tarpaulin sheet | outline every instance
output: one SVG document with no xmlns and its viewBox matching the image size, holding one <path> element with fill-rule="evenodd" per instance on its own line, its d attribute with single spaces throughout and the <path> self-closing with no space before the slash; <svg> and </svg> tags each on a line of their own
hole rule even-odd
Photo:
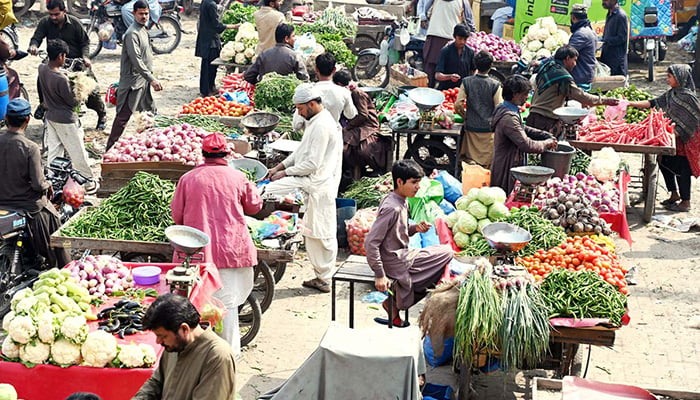
<svg viewBox="0 0 700 400">
<path fill-rule="evenodd" d="M 37 365 L 30 369 L 20 363 L 10 362 L 0 362 L 0 382 L 13 384 L 20 398 L 26 400 L 63 400 L 71 394 L 77 392 L 91 392 L 97 394 L 104 400 L 126 400 L 131 398 L 151 375 L 154 368 L 123 369 L 113 368 L 97 368 L 81 366 L 72 366 L 67 368 L 51 365 Z M 201 264 L 200 279 L 193 289 L 190 298 L 195 306 L 206 304 L 213 293 L 222 286 L 218 272 L 213 263 Z M 118 343 L 145 343 L 153 346 L 159 357 L 163 348 L 156 343 L 155 336 L 150 332 L 141 332 L 121 339 L 117 337 Z M 129 268 L 145 265 L 156 265 L 162 269 L 160 283 L 146 287 L 154 288 L 160 293 L 168 293 L 169 289 L 165 282 L 165 272 L 180 264 L 160 263 L 140 264 L 124 263 Z M 108 307 L 117 300 L 111 299 L 100 308 Z M 90 322 L 90 331 L 97 329 L 97 322 Z"/>
</svg>

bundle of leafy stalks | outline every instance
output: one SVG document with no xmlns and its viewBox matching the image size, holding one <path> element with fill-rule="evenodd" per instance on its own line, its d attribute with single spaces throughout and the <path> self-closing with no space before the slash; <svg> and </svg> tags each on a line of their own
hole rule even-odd
<svg viewBox="0 0 700 400">
<path fill-rule="evenodd" d="M 388 194 L 393 188 L 392 178 L 390 173 L 374 178 L 368 177 L 364 177 L 352 183 L 343 194 L 343 197 L 349 199 L 355 199 L 358 209 L 377 207 L 386 194 Z"/>
<path fill-rule="evenodd" d="M 267 73 L 262 81 L 257 84 L 254 96 L 254 102 L 257 107 L 263 109 L 270 109 L 284 113 L 292 113 L 294 110 L 294 105 L 292 100 L 296 87 L 302 82 L 293 75 L 282 76 L 276 73 Z"/>
<path fill-rule="evenodd" d="M 162 179 L 155 175 L 140 171 L 125 186 L 105 200 L 97 208 L 90 210 L 72 222 L 60 232 L 63 236 L 107 239 L 163 242 L 167 241 L 163 230 L 173 224 L 170 207 L 175 188 L 175 183 Z"/>
<path fill-rule="evenodd" d="M 232 24 L 236 25 L 246 22 L 254 23 L 253 14 L 257 11 L 257 7 L 244 5 L 237 1 L 233 1 L 229 9 L 225 11 L 222 17 L 222 24 Z M 222 44 L 224 44 L 235 39 L 238 29 L 228 29 L 221 33 Z"/>
</svg>

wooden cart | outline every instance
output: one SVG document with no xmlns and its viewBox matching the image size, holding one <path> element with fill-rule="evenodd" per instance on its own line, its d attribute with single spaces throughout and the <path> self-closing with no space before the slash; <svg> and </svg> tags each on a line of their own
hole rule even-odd
<svg viewBox="0 0 700 400">
<path fill-rule="evenodd" d="M 644 201 L 643 221 L 650 222 L 653 215 L 656 202 L 656 198 L 658 175 L 658 156 L 669 155 L 676 155 L 675 140 L 674 136 L 672 146 L 667 147 L 659 146 L 634 145 L 626 144 L 603 143 L 582 141 L 576 140 L 570 141 L 571 145 L 581 150 L 590 151 L 600 150 L 604 147 L 612 147 L 616 152 L 643 154 L 642 187 L 642 197 Z"/>
</svg>

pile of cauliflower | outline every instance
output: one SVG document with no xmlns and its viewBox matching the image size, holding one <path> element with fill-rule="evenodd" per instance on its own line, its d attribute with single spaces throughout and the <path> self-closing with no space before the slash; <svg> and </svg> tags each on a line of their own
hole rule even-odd
<svg viewBox="0 0 700 400">
<path fill-rule="evenodd" d="M 558 28 L 556 23 L 552 16 L 546 17 L 538 18 L 535 23 L 529 27 L 527 33 L 521 40 L 520 45 L 522 50 L 521 57 L 524 60 L 529 61 L 552 56 L 557 49 L 568 43 L 570 34 Z"/>
<path fill-rule="evenodd" d="M 2 319 L 2 328 L 7 334 L 1 349 L 4 358 L 14 361 L 18 361 L 29 367 L 39 364 L 52 364 L 61 366 L 82 365 L 94 367 L 103 367 L 107 366 L 131 368 L 152 366 L 156 360 L 156 354 L 152 346 L 143 344 L 118 345 L 116 339 L 112 334 L 102 331 L 89 332 L 87 321 L 84 315 L 73 311 L 56 312 L 43 296 L 35 296 L 32 289 L 27 288 L 17 292 L 11 301 L 11 311 Z"/>
<path fill-rule="evenodd" d="M 255 60 L 256 56 L 255 52 L 258 41 L 258 34 L 254 25 L 248 22 L 244 22 L 240 27 L 235 37 L 234 41 L 229 42 L 224 45 L 220 53 L 220 57 L 226 61 L 241 65 L 252 64 Z"/>
</svg>

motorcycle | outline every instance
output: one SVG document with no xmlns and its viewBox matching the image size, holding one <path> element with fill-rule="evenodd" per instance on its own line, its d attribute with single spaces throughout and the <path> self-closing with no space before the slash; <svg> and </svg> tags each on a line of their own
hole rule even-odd
<svg viewBox="0 0 700 400">
<path fill-rule="evenodd" d="M 12 5 L 13 3 L 13 12 L 16 18 L 20 19 L 19 18 L 25 14 L 26 14 L 29 9 L 31 9 L 35 2 L 35 0 L 13 0 Z"/>
<path fill-rule="evenodd" d="M 0 319 L 9 311 L 11 298 L 20 290 L 31 286 L 41 271 L 47 268 L 41 257 L 33 254 L 25 244 L 29 237 L 29 229 L 26 211 L 0 206 Z M 72 168 L 71 162 L 64 158 L 57 158 L 52 161 L 47 169 L 47 178 L 52 186 L 54 193 L 51 199 L 53 206 L 57 208 L 62 224 L 66 221 L 81 208 L 90 204 L 84 203 L 78 206 L 67 204 L 63 196 L 63 190 L 69 177 L 81 184 L 88 183 L 88 179 Z"/>
<path fill-rule="evenodd" d="M 664 61 L 667 51 L 666 38 L 673 35 L 671 6 L 669 2 L 658 2 L 650 0 L 641 0 L 643 1 L 633 2 L 631 13 L 631 30 L 629 52 L 637 55 L 648 67 L 648 82 L 654 81 L 654 64 L 658 61 Z"/>
<path fill-rule="evenodd" d="M 90 50 L 89 55 L 91 59 L 98 55 L 102 48 L 116 48 L 116 43 L 121 43 L 121 39 L 127 29 L 122 19 L 121 12 L 122 5 L 116 3 L 112 0 L 93 0 L 91 4 L 90 19 L 81 19 L 90 39 Z M 168 54 L 175 50 L 181 41 L 182 33 L 180 18 L 182 7 L 178 6 L 175 0 L 159 0 L 162 10 L 161 19 L 157 22 L 149 21 L 148 32 L 154 54 Z"/>
<path fill-rule="evenodd" d="M 380 48 L 365 48 L 358 53 L 356 63 L 352 70 L 353 78 L 359 86 L 386 87 L 389 82 L 391 65 L 399 63 L 408 63 L 410 67 L 419 70 L 423 70 L 423 62 L 422 53 L 425 40 L 415 36 L 411 37 L 408 31 L 408 21 L 404 18 L 401 22 L 392 24 L 386 27 L 384 37 L 380 44 Z"/>
<path fill-rule="evenodd" d="M 11 61 L 18 60 L 26 57 L 27 53 L 18 49 L 19 39 L 13 24 L 0 30 L 0 38 L 12 48 L 15 52 L 15 57 L 5 61 L 0 67 L 5 69 L 5 72 L 8 79 L 8 84 L 10 88 L 10 99 L 20 97 L 28 101 L 29 101 L 29 96 L 27 91 L 20 79 L 19 74 L 14 69 L 10 68 Z M 15 87 L 18 86 L 19 88 L 18 92 L 14 92 L 13 86 Z M 5 122 L 0 122 L 1 126 Z"/>
</svg>

